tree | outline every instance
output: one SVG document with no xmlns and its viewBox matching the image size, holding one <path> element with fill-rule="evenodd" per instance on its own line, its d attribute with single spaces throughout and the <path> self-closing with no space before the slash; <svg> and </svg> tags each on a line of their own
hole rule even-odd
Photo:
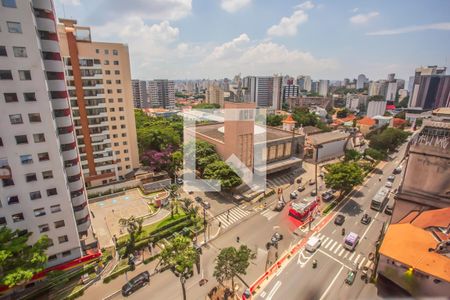
<svg viewBox="0 0 450 300">
<path fill-rule="evenodd" d="M 128 218 L 123 218 L 119 219 L 119 225 L 126 227 L 129 234 L 129 237 L 127 243 L 126 250 L 123 257 L 127 257 L 130 253 L 131 255 L 135 250 L 135 243 L 137 238 L 142 232 L 142 230 L 143 218 L 137 218 L 133 216 L 132 216 L 127 219 Z"/>
<path fill-rule="evenodd" d="M 141 161 L 144 166 L 149 166 L 152 171 L 159 172 L 163 170 L 170 171 L 171 164 L 172 160 L 172 155 L 174 147 L 170 145 L 165 148 L 165 149 L 161 151 L 153 150 L 149 150 L 144 152 L 141 157 Z"/>
<path fill-rule="evenodd" d="M 370 136 L 370 140 L 369 147 L 373 148 L 382 152 L 393 151 L 400 145 L 405 142 L 409 134 L 399 129 L 393 128 L 387 128 L 380 133 L 376 134 Z"/>
<path fill-rule="evenodd" d="M 317 122 L 318 122 L 319 118 L 316 114 L 312 113 L 306 108 L 296 108 L 292 113 L 292 115 L 293 119 L 297 122 L 296 126 L 301 126 L 299 125 L 306 126 L 316 126 Z"/>
<path fill-rule="evenodd" d="M 193 266 L 197 259 L 199 254 L 193 247 L 189 238 L 179 235 L 178 235 L 161 251 L 160 256 L 161 260 L 160 261 L 163 267 L 168 265 L 176 275 L 179 276 L 183 294 L 183 299 L 186 300 L 186 295 L 185 282 L 188 277 L 193 271 Z"/>
<path fill-rule="evenodd" d="M 32 279 L 35 274 L 43 270 L 47 261 L 47 256 L 45 252 L 48 248 L 50 244 L 50 240 L 47 235 L 41 235 L 37 241 L 31 245 L 27 241 L 32 234 L 31 232 L 23 233 L 25 231 L 15 230 L 2 226 L 0 229 L 0 284 L 5 285 L 11 288 L 18 285 L 22 285 Z"/>
<path fill-rule="evenodd" d="M 216 263 L 213 275 L 219 283 L 223 284 L 223 282 L 227 280 L 231 280 L 231 287 L 233 295 L 234 293 L 234 278 L 239 275 L 245 275 L 251 260 L 257 256 L 245 245 L 241 245 L 239 250 L 233 247 L 223 248 L 216 259 Z"/>
<path fill-rule="evenodd" d="M 282 125 L 283 117 L 282 115 L 270 114 L 268 114 L 266 118 L 266 125 L 269 126 L 278 126 Z"/>
<path fill-rule="evenodd" d="M 357 163 L 351 162 L 345 162 L 343 163 L 339 163 L 328 165 L 327 168 L 328 173 L 326 173 L 324 179 L 327 186 L 336 190 L 339 190 L 341 195 L 344 192 L 348 192 L 354 187 L 362 183 L 364 178 L 362 169 Z"/>
<path fill-rule="evenodd" d="M 386 158 L 387 154 L 378 150 L 371 148 L 367 148 L 364 153 L 364 156 L 368 156 L 375 160 L 383 160 Z"/>
<path fill-rule="evenodd" d="M 222 188 L 228 190 L 234 187 L 239 186 L 242 182 L 241 178 L 233 171 L 229 165 L 222 161 L 217 161 L 211 164 L 210 164 L 205 168 L 204 173 L 204 178 L 209 179 L 214 179 L 219 180 Z"/>
<path fill-rule="evenodd" d="M 360 159 L 361 155 L 359 152 L 353 149 L 350 149 L 345 151 L 345 155 L 344 160 L 347 161 L 356 161 Z"/>
<path fill-rule="evenodd" d="M 374 96 L 370 96 L 368 99 L 369 103 L 371 101 L 383 101 L 385 100 L 384 96 L 380 95 L 372 95 Z"/>
<path fill-rule="evenodd" d="M 194 106 L 191 107 L 194 109 L 216 109 L 220 108 L 220 104 L 214 103 L 201 103 L 199 104 L 198 104 Z"/>
<path fill-rule="evenodd" d="M 188 214 L 188 213 L 192 212 L 191 208 L 192 208 L 193 201 L 189 198 L 183 198 L 182 200 L 181 198 L 182 207 L 184 211 Z"/>
<path fill-rule="evenodd" d="M 337 112 L 336 115 L 339 118 L 346 118 L 350 113 L 350 111 L 346 108 L 344 109 L 343 109 Z"/>
</svg>

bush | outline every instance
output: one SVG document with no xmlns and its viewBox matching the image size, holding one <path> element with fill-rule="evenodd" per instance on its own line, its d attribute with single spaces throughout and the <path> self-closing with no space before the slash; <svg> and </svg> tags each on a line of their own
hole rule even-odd
<svg viewBox="0 0 450 300">
<path fill-rule="evenodd" d="M 382 151 L 371 148 L 367 148 L 365 151 L 364 155 L 366 156 L 370 156 L 372 158 L 376 160 L 385 160 L 387 156 L 387 153 Z"/>
<path fill-rule="evenodd" d="M 330 211 L 337 205 L 337 201 L 334 201 L 328 205 L 323 211 L 323 214 L 327 214 Z"/>
<path fill-rule="evenodd" d="M 155 260 L 161 256 L 159 254 L 155 254 L 157 255 L 154 255 L 146 259 L 144 259 L 143 263 L 146 264 L 147 264 Z"/>
<path fill-rule="evenodd" d="M 112 273 L 103 279 L 103 283 L 108 283 L 112 280 L 123 274 L 128 271 L 132 270 L 132 266 L 128 265 L 124 267 L 113 273 Z"/>
<path fill-rule="evenodd" d="M 80 289 L 78 290 L 74 292 L 73 292 L 66 297 L 65 300 L 72 300 L 82 296 L 84 293 L 84 289 Z"/>
</svg>

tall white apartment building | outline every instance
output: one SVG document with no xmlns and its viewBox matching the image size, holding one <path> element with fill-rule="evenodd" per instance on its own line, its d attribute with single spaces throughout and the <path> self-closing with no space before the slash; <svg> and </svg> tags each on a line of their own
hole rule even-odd
<svg viewBox="0 0 450 300">
<path fill-rule="evenodd" d="M 2 114 L 0 121 L 0 226 L 31 232 L 30 242 L 34 243 L 41 235 L 46 234 L 53 242 L 47 251 L 49 258 L 48 266 L 52 266 L 78 258 L 83 255 L 83 248 L 92 236 L 88 206 L 69 102 L 57 33 L 56 18 L 52 0 L 6 0 L 0 2 L 0 107 Z"/>
<path fill-rule="evenodd" d="M 135 108 L 147 108 L 151 107 L 149 100 L 148 102 L 147 87 L 147 82 L 142 80 L 139 80 L 135 79 L 137 80 L 132 80 L 132 84 L 133 102 Z"/>
<path fill-rule="evenodd" d="M 147 81 L 147 93 L 150 103 L 151 107 L 158 108 L 158 107 L 163 108 L 175 108 L 175 85 L 174 81 L 172 81 L 165 79 L 156 79 L 158 80 Z"/>
<path fill-rule="evenodd" d="M 368 81 L 367 77 L 363 74 L 359 74 L 357 79 L 356 88 L 357 89 L 362 89 L 364 88 L 364 84 Z"/>
<path fill-rule="evenodd" d="M 319 83 L 319 92 L 318 92 L 320 96 L 326 97 L 328 95 L 329 85 L 329 80 L 320 80 Z"/>
</svg>

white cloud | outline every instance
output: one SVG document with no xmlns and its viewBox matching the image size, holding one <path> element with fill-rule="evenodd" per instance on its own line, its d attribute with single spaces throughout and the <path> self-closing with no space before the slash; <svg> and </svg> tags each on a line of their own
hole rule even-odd
<svg viewBox="0 0 450 300">
<path fill-rule="evenodd" d="M 441 30 L 450 31 L 450 22 L 445 22 L 441 23 L 437 23 L 421 25 L 410 26 L 393 29 L 383 30 L 372 32 L 367 33 L 367 35 L 394 35 L 406 33 L 423 31 L 428 30 Z"/>
<path fill-rule="evenodd" d="M 358 12 L 359 10 L 359 8 L 355 7 L 357 8 L 353 8 L 351 11 L 354 13 Z"/>
<path fill-rule="evenodd" d="M 306 10 L 314 8 L 314 4 L 310 1 L 306 1 L 306 2 L 300 4 L 295 7 L 295 8 L 303 10 Z"/>
<path fill-rule="evenodd" d="M 279 24 L 271 26 L 267 31 L 267 34 L 271 36 L 293 36 L 297 34 L 298 28 L 299 25 L 306 22 L 308 19 L 308 15 L 302 10 L 297 10 L 289 17 L 284 17 L 280 20 Z"/>
<path fill-rule="evenodd" d="M 81 0 L 58 0 L 61 4 L 70 5 L 77 6 L 81 4 L 80 1 Z"/>
<path fill-rule="evenodd" d="M 326 74 L 329 70 L 334 70 L 338 67 L 338 63 L 334 60 L 330 59 L 320 59 L 315 57 L 310 53 L 297 50 L 290 50 L 283 45 L 268 41 L 258 42 L 251 41 L 245 33 L 240 36 L 215 48 L 209 56 L 198 65 L 197 70 L 203 73 L 207 73 L 214 78 L 221 78 L 229 74 L 235 74 L 239 73 L 257 75 L 268 75 L 281 72 L 291 74 L 297 74 L 299 71 L 317 74 L 318 73 Z"/>
<path fill-rule="evenodd" d="M 221 8 L 226 11 L 230 13 L 232 13 L 236 12 L 241 9 L 251 4 L 251 0 L 221 0 Z"/>
<path fill-rule="evenodd" d="M 379 14 L 379 12 L 374 11 L 366 14 L 358 14 L 350 18 L 350 22 L 354 24 L 363 24 L 367 23 L 372 19 L 378 16 Z"/>
</svg>

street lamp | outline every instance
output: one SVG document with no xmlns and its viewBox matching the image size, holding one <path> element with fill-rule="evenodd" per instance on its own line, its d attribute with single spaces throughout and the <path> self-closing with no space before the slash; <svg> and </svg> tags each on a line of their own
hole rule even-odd
<svg viewBox="0 0 450 300">
<path fill-rule="evenodd" d="M 315 160 L 315 186 L 316 198 L 318 194 L 318 182 L 317 178 L 318 166 L 318 153 L 320 148 L 323 148 L 323 146 L 319 144 L 313 146 L 316 151 Z"/>
</svg>

